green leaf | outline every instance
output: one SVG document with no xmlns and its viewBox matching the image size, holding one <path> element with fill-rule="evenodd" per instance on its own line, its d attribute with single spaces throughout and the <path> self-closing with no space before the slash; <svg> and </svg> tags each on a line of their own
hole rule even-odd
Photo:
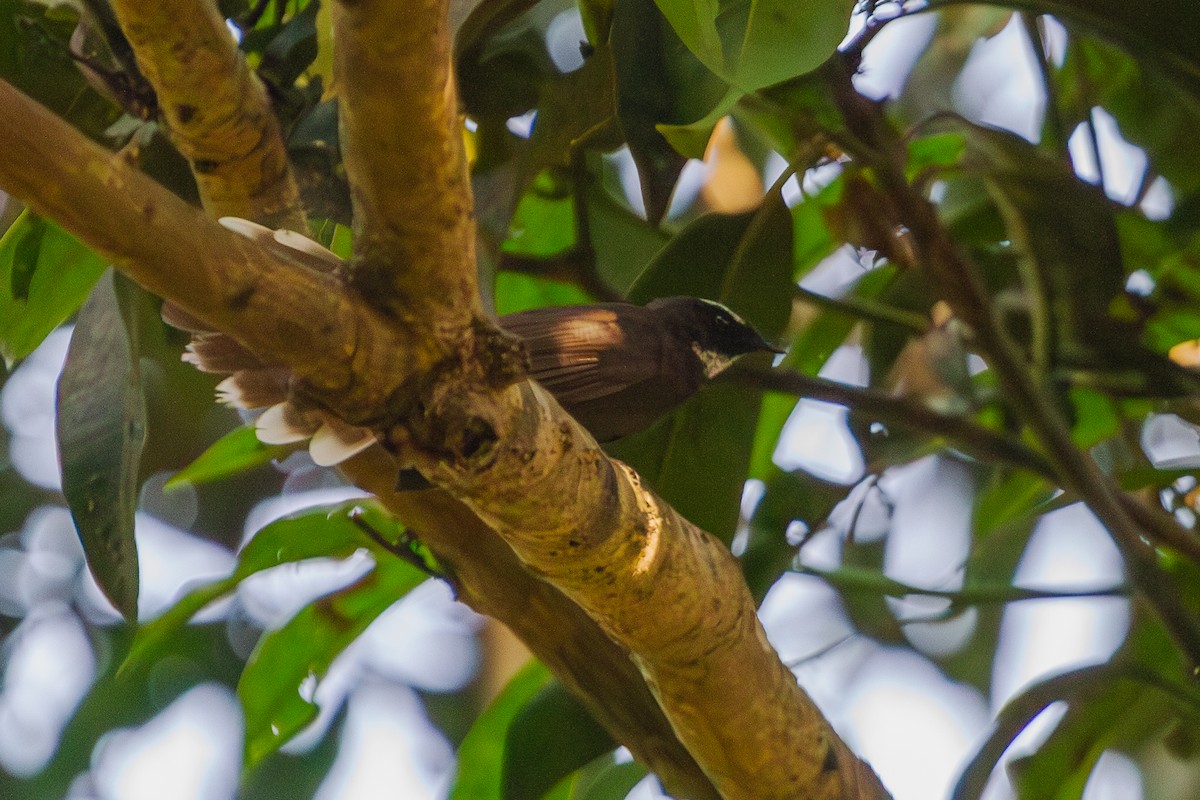
<svg viewBox="0 0 1200 800">
<path fill-rule="evenodd" d="M 908 160 L 906 167 L 910 177 L 930 167 L 945 168 L 959 164 L 966 150 L 966 141 L 964 136 L 957 132 L 940 132 L 912 139 L 908 144 Z"/>
<path fill-rule="evenodd" d="M 714 129 L 718 122 L 732 111 L 737 103 L 745 95 L 740 89 L 730 88 L 725 95 L 707 114 L 695 121 L 684 124 L 672 124 L 664 123 L 657 125 L 657 129 L 676 151 L 690 158 L 703 159 Z"/>
<path fill-rule="evenodd" d="M 106 267 L 106 262 L 56 225 L 26 210 L 18 218 L 0 240 L 0 354 L 9 366 L 33 351 L 46 336 L 79 308 Z"/>
<path fill-rule="evenodd" d="M 1174 645 L 1160 626 L 1135 617 L 1135 624 L 1119 653 L 1109 663 L 1080 668 L 1039 681 L 1008 701 L 998 714 L 994 730 L 964 770 L 952 796 L 956 800 L 980 797 L 995 766 L 1016 737 L 1050 704 L 1064 700 L 1069 707 L 1066 714 L 1036 753 L 1014 762 L 1010 768 L 1021 798 L 1054 799 L 1079 798 L 1096 758 L 1109 746 L 1136 753 L 1150 741 L 1159 741 L 1164 720 L 1182 718 L 1191 723 L 1200 707 L 1200 697 Z"/>
<path fill-rule="evenodd" d="M 792 258 L 792 220 L 777 192 L 772 192 L 757 211 L 739 215 L 709 215 L 696 220 L 667 244 L 630 290 L 631 300 L 641 303 L 662 296 L 689 295 L 718 300 L 733 308 L 770 340 L 780 335 L 790 314 Z M 634 467 L 677 510 L 696 525 L 728 541 L 739 517 L 741 492 L 749 470 L 761 395 L 734 384 L 716 381 L 647 432 L 610 445 L 610 451 Z M 747 360 L 768 361 L 765 357 L 750 356 Z"/>
<path fill-rule="evenodd" d="M 88 84 L 77 65 L 69 55 L 69 43 L 79 18 L 74 6 L 66 3 L 48 2 L 40 3 L 27 0 L 0 0 L 0 25 L 4 26 L 0 39 L 0 77 L 66 120 L 93 139 L 100 140 L 108 127 L 121 116 L 122 110 Z M 0 308 L 0 320 L 6 316 Z"/>
<path fill-rule="evenodd" d="M 1041 0 L 1035 6 L 1027 0 L 1005 0 L 996 4 L 1013 8 L 1034 10 L 1038 13 L 1053 15 L 1072 27 L 1076 23 L 1124 46 L 1139 60 L 1157 65 L 1195 95 L 1200 97 L 1200 41 L 1193 35 L 1200 25 L 1200 8 L 1190 0 L 1159 0 L 1150 14 L 1145 7 L 1122 0 Z M 938 7 L 958 4 L 968 0 L 936 0 L 929 6 Z"/>
<path fill-rule="evenodd" d="M 648 773 L 642 765 L 636 762 L 628 762 L 620 764 L 608 764 L 596 775 L 585 781 L 581 780 L 572 797 L 573 800 L 624 800 L 638 783 L 645 778 Z"/>
<path fill-rule="evenodd" d="M 104 594 L 127 620 L 137 618 L 138 564 L 134 532 L 134 517 L 138 496 L 138 470 L 145 437 L 146 413 L 138 360 L 137 326 L 131 319 L 131 293 L 142 291 L 126 279 L 111 272 L 99 283 L 81 310 L 59 382 L 56 427 L 64 492 L 90 568 Z"/>
<path fill-rule="evenodd" d="M 497 273 L 495 290 L 497 313 L 502 314 L 514 313 L 531 308 L 585 304 L 596 301 L 574 284 L 565 283 L 516 272 L 502 271 Z"/>
<path fill-rule="evenodd" d="M 661 229 L 651 225 L 628 208 L 618 203 L 597 183 L 586 191 L 587 213 L 590 220 L 593 244 L 596 254 L 597 270 L 603 280 L 623 295 L 627 295 L 631 286 L 645 267 L 664 246 L 669 239 Z"/>
<path fill-rule="evenodd" d="M 12 259 L 11 284 L 11 297 L 20 302 L 28 302 L 31 284 L 36 271 L 37 264 L 46 228 L 45 222 L 39 217 L 26 216 L 31 212 L 26 211 L 7 232 L 14 240 Z M 30 224 L 21 224 L 25 220 Z"/>
<path fill-rule="evenodd" d="M 607 42 L 611 25 L 611 21 L 615 0 L 579 0 L 578 5 L 587 41 L 594 47 L 602 46 Z"/>
<path fill-rule="evenodd" d="M 973 517 L 973 527 L 977 536 L 984 536 L 1004 525 L 1029 516 L 1039 514 L 1045 505 L 1058 494 L 1058 488 L 1039 476 L 1023 470 L 998 472 L 993 477 L 991 484 L 982 490 L 976 500 Z"/>
<path fill-rule="evenodd" d="M 539 662 L 531 661 L 516 674 L 483 714 L 475 722 L 458 749 L 457 771 L 449 800 L 501 800 L 507 733 L 514 719 L 521 710 L 551 678 L 549 670 Z"/>
<path fill-rule="evenodd" d="M 1138 685 L 1126 682 L 1113 682 L 1084 697 L 1074 697 L 1065 715 L 1035 754 L 1016 759 L 1009 765 L 1009 773 L 1022 800 L 1064 800 L 1080 798 L 1099 757 L 1137 709 L 1137 705 L 1146 701 L 1146 690 Z"/>
<path fill-rule="evenodd" d="M 846 340 L 861 319 L 852 312 L 839 308 L 827 307 L 821 309 L 793 339 L 782 365 L 807 375 L 817 376 L 829 359 Z M 897 267 L 890 265 L 882 265 L 862 275 L 849 293 L 850 299 L 863 300 L 875 300 L 886 290 L 898 274 Z"/>
<path fill-rule="evenodd" d="M 617 746 L 611 736 L 592 717 L 579 701 L 557 680 L 551 680 L 516 713 L 508 729 L 504 753 L 503 782 L 503 797 L 507 800 L 538 800 L 561 780 Z"/>
<path fill-rule="evenodd" d="M 317 600 L 304 608 L 281 629 L 265 634 L 251 655 L 238 683 L 237 692 L 242 702 L 246 725 L 246 760 L 251 766 L 284 744 L 316 716 L 317 708 L 304 695 L 307 685 L 324 677 L 335 658 L 383 612 L 426 579 L 426 574 L 403 560 L 390 556 L 377 556 L 375 568 L 352 585 Z"/>
<path fill-rule="evenodd" d="M 807 196 L 793 207 L 792 212 L 794 226 L 793 241 L 794 278 L 799 281 L 834 251 L 839 243 L 833 239 L 826 221 L 826 215 L 829 208 L 837 203 L 842 194 L 844 179 L 840 176 L 813 195 Z"/>
<path fill-rule="evenodd" d="M 260 77 L 277 87 L 290 87 L 296 80 L 316 59 L 318 51 L 316 19 L 321 6 L 320 0 L 311 0 L 287 21 L 263 50 L 261 62 L 257 70 Z"/>
<path fill-rule="evenodd" d="M 752 451 L 748 477 L 765 481 L 774 474 L 776 468 L 773 460 L 774 454 L 778 447 L 779 439 L 785 425 L 799 402 L 799 398 L 793 395 L 768 392 L 763 395 Z"/>
<path fill-rule="evenodd" d="M 1114 325 L 1109 313 L 1112 301 L 1123 293 L 1125 278 L 1116 226 L 1110 203 L 1099 188 L 1082 182 L 1066 164 L 1046 156 L 1030 143 L 1014 135 L 977 126 L 964 125 L 959 128 L 967 136 L 969 164 L 981 171 L 991 196 L 1000 209 L 1010 237 L 1021 257 L 1018 262 L 1025 295 L 1028 300 L 1034 364 L 1043 367 L 1064 351 L 1105 349 L 1113 344 Z"/>
<path fill-rule="evenodd" d="M 752 91 L 810 72 L 832 55 L 848 30 L 850 16 L 855 4 L 854 0 L 811 0 L 801 3 L 790 0 L 725 0 L 721 2 L 698 3 L 693 0 L 656 0 L 657 4 L 686 46 L 706 67 L 729 83 L 746 91 Z"/>
<path fill-rule="evenodd" d="M 274 459 L 281 458 L 291 451 L 290 447 L 264 444 L 257 438 L 255 427 L 243 426 L 232 431 L 215 442 L 190 464 L 170 478 L 164 485 L 164 490 L 172 490 L 187 484 L 201 484 L 244 472 Z"/>
<path fill-rule="evenodd" d="M 378 559 L 393 558 L 350 519 L 350 512 L 357 510 L 376 531 L 386 532 L 396 527 L 388 515 L 371 504 L 353 503 L 307 511 L 271 523 L 259 530 L 241 550 L 233 574 L 188 592 L 160 617 L 139 627 L 120 671 L 126 673 L 146 668 L 171 647 L 174 638 L 193 617 L 211 603 L 233 591 L 241 581 L 258 572 L 283 564 L 319 557 L 340 559 L 349 557 L 358 550 L 366 548 Z"/>
<path fill-rule="evenodd" d="M 1073 37 L 1058 77 L 1057 86 L 1059 107 L 1069 109 L 1086 109 L 1097 103 L 1112 114 L 1124 138 L 1145 149 L 1154 169 L 1169 181 L 1176 196 L 1186 196 L 1200 188 L 1200 171 L 1195 160 L 1192 134 L 1200 124 L 1200 98 L 1181 90 L 1174 75 L 1155 68 L 1144 60 L 1104 42 L 1082 37 Z"/>
<path fill-rule="evenodd" d="M 520 199 L 509 226 L 509 234 L 501 245 L 502 253 L 533 258 L 548 259 L 569 250 L 576 244 L 574 200 L 568 187 L 556 171 L 544 170 L 535 177 Z"/>
<path fill-rule="evenodd" d="M 656 226 L 666 213 L 674 188 L 687 159 L 676 150 L 656 127 L 658 123 L 673 121 L 676 95 L 667 66 L 667 47 L 659 10 L 650 2 L 615 2 L 613 9 L 611 34 L 614 62 L 617 117 L 637 168 L 647 219 Z"/>
<path fill-rule="evenodd" d="M 1078 447 L 1085 450 L 1117 434 L 1121 427 L 1122 421 L 1115 402 L 1107 395 L 1089 388 L 1079 387 L 1071 390 L 1070 399 L 1074 408 L 1076 421 L 1072 431 L 1072 438 Z"/>
<path fill-rule="evenodd" d="M 990 467 L 975 500 L 973 521 L 971 554 L 965 565 L 963 585 L 977 586 L 1011 584 L 1044 507 L 1055 495 L 1055 489 L 1023 471 L 1013 471 L 1005 467 Z M 993 662 L 1004 616 L 1004 607 L 999 605 L 976 606 L 974 628 L 967 642 L 957 652 L 939 657 L 940 666 L 950 678 L 971 684 L 986 695 L 991 692 L 994 669 Z"/>
</svg>

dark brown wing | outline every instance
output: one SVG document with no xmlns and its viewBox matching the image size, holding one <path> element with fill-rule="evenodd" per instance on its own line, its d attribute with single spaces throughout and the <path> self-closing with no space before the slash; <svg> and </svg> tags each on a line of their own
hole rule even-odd
<svg viewBox="0 0 1200 800">
<path fill-rule="evenodd" d="M 641 353 L 632 358 L 626 332 L 630 326 L 637 327 L 644 312 L 641 308 L 619 304 L 602 304 L 593 306 L 537 309 L 505 316 L 500 319 L 501 327 L 525 341 L 531 362 L 531 376 L 554 394 L 561 404 L 567 407 L 609 396 L 656 376 L 658 361 L 658 353 Z M 618 326 L 618 311 L 623 318 Z M 653 347 L 656 342 L 642 343 Z"/>
</svg>

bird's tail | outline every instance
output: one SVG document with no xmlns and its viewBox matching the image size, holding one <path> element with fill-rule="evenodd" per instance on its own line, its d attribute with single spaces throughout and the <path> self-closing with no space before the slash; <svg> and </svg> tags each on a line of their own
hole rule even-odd
<svg viewBox="0 0 1200 800">
<path fill-rule="evenodd" d="M 369 430 L 350 425 L 328 411 L 300 400 L 291 391 L 292 374 L 284 365 L 266 363 L 229 335 L 215 331 L 174 303 L 167 301 L 161 309 L 164 322 L 193 334 L 181 359 L 202 371 L 228 376 L 216 386 L 217 400 L 232 407 L 259 413 L 255 421 L 256 433 L 260 441 L 269 444 L 292 444 L 307 441 L 310 454 L 316 464 L 326 466 L 338 464 L 375 443 L 376 439 Z M 218 221 L 225 227 L 255 241 L 278 256 L 310 269 L 325 272 L 337 272 L 343 263 L 335 254 L 299 233 L 287 230 L 273 230 L 241 218 L 225 217 Z"/>
</svg>

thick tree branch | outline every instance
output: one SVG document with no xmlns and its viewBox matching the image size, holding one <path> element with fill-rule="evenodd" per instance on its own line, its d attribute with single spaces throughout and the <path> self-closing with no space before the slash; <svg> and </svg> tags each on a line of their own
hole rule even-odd
<svg viewBox="0 0 1200 800">
<path fill-rule="evenodd" d="M 245 238 L 229 232 L 137 170 L 120 155 L 112 154 L 81 136 L 66 123 L 7 84 L 0 81 L 0 153 L 0 175 L 4 188 L 42 215 L 50 217 L 121 267 L 128 275 L 153 293 L 176 300 L 213 328 L 234 332 L 236 337 L 266 360 L 297 365 L 304 377 L 331 389 L 349 383 L 349 366 L 340 355 L 323 362 L 312 354 L 341 353 L 353 348 L 355 332 L 348 302 L 334 278 L 284 264 Z M 305 308 L 309 316 L 296 313 L 295 308 Z"/>
<path fill-rule="evenodd" d="M 845 747 L 768 644 L 736 560 L 718 540 L 687 522 L 643 485 L 630 468 L 608 459 L 584 430 L 558 408 L 552 397 L 534 383 L 521 383 L 507 392 L 498 410 L 506 436 L 484 453 L 420 465 L 434 481 L 455 487 L 455 492 L 510 544 L 521 560 L 576 601 L 616 642 L 629 649 L 678 734 L 725 798 L 839 798 L 887 796 L 874 774 Z"/>
<path fill-rule="evenodd" d="M 379 288 L 369 304 L 361 294 L 341 291 L 335 279 L 273 260 L 256 246 L 222 231 L 123 163 L 85 143 L 73 142 L 76 158 L 46 143 L 71 137 L 64 124 L 11 91 L 0 93 L 0 106 L 38 120 L 36 127 L 0 122 L 0 144 L 10 156 L 0 168 L 3 184 L 120 263 L 137 281 L 246 343 L 257 354 L 290 367 L 302 378 L 301 388 L 351 422 L 373 422 L 386 442 L 410 454 L 427 475 L 459 496 L 510 544 L 519 557 L 585 609 L 637 662 L 679 737 L 723 795 L 730 798 L 883 797 L 878 779 L 841 743 L 767 643 L 736 561 L 719 541 L 690 525 L 644 487 L 629 469 L 610 460 L 541 388 L 527 382 L 509 386 L 513 373 L 480 363 L 495 337 L 482 324 L 474 283 L 470 203 L 450 91 L 446 41 L 432 47 L 421 37 L 446 38 L 444 22 L 424 26 L 413 17 L 445 11 L 436 7 L 408 8 L 399 20 L 391 6 L 368 2 L 342 9 L 339 25 L 342 66 L 363 65 L 367 92 L 348 95 L 347 148 L 363 157 L 351 174 L 362 218 L 360 290 Z M 396 166 L 368 155 L 399 144 L 355 109 L 415 107 L 413 141 L 425 144 L 404 150 L 406 167 L 393 175 L 364 175 L 363 168 Z M 401 85 L 419 87 L 400 93 L 392 72 L 376 74 L 368 42 L 409 69 Z M 441 102 L 419 88 L 433 85 L 445 94 Z M 374 313 L 379 304 L 407 325 Z M 411 192 L 421 207 L 407 205 L 402 193 Z M 427 212 L 421 225 L 404 214 Z M 399 191 L 380 185 L 385 179 L 405 188 Z M 425 166 L 435 178 L 413 174 Z M 387 283 L 372 284 L 372 270 Z M 406 52 L 395 51 L 389 32 Z"/>
<path fill-rule="evenodd" d="M 165 3 L 154 0 L 113 0 L 112 7 L 135 53 L 139 67 L 155 89 L 164 124 L 171 139 L 191 164 L 206 209 L 213 217 L 236 216 L 254 220 L 272 227 L 308 232 L 298 191 L 288 166 L 287 154 L 263 86 L 248 68 L 214 2 L 199 0 Z"/>
<path fill-rule="evenodd" d="M 335 77 L 339 86 L 343 154 L 354 210 L 356 255 L 353 282 L 365 294 L 393 314 L 413 324 L 435 326 L 437 337 L 452 329 L 465 333 L 483 313 L 476 281 L 474 221 L 460 115 L 451 62 L 451 39 L 446 0 L 414 0 L 402 4 L 380 0 L 334 2 Z"/>
<path fill-rule="evenodd" d="M 681 740 L 723 796 L 730 798 L 877 797 L 885 795 L 875 775 L 849 752 L 767 643 L 737 561 L 719 541 L 689 524 L 642 485 L 634 472 L 608 459 L 592 439 L 543 389 L 526 381 L 505 387 L 512 378 L 472 366 L 498 339 L 483 326 L 475 282 L 474 235 L 460 126 L 450 68 L 450 38 L 444 1 L 428 0 L 400 7 L 380 0 L 360 0 L 335 7 L 335 49 L 342 96 L 343 148 L 357 217 L 354 285 L 406 323 L 428 332 L 422 347 L 453 354 L 436 374 L 413 374 L 423 382 L 416 414 L 398 414 L 383 432 L 384 443 L 413 460 L 426 476 L 462 499 L 510 545 L 521 560 L 576 602 L 635 659 Z"/>
<path fill-rule="evenodd" d="M 397 493 L 393 490 L 395 464 L 381 448 L 373 448 L 342 466 L 343 471 L 355 484 L 375 494 L 394 515 L 404 520 L 456 578 L 460 599 L 479 612 L 503 621 L 585 704 L 596 718 L 644 764 L 654 771 L 672 795 L 700 800 L 717 797 L 715 790 L 686 750 L 682 748 L 626 650 L 617 647 L 577 605 L 549 584 L 533 576 L 520 563 L 510 547 L 465 506 L 441 490 Z"/>
<path fill-rule="evenodd" d="M 116 156 L 103 150 L 7 84 L 0 82 L 0 149 L 9 156 L 0 160 L 0 185 L 39 212 L 54 219 L 116 263 L 143 286 L 181 305 L 194 315 L 315 381 L 328 368 L 322 354 L 331 354 L 333 369 L 346 381 L 341 335 L 350 336 L 347 320 L 376 318 L 341 294 L 342 287 L 330 277 L 278 264 L 245 237 L 230 233 Z M 520 633 L 569 686 L 576 687 L 605 727 L 630 748 L 680 796 L 706 798 L 714 796 L 710 784 L 678 742 L 623 651 L 600 633 L 572 602 L 528 574 L 497 535 L 442 492 L 427 492 L 405 497 L 391 492 L 397 468 L 377 450 L 346 466 L 348 474 L 365 489 L 375 492 L 427 541 L 437 556 L 456 569 L 466 601 Z M 329 320 L 332 327 L 312 325 L 313 319 Z M 243 309 L 235 299 L 248 299 L 251 305 Z M 368 321 L 369 341 L 377 334 Z"/>
</svg>

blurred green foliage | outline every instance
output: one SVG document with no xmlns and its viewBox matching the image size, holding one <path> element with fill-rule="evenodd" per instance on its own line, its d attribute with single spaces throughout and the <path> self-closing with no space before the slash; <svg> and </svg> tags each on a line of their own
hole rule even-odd
<svg viewBox="0 0 1200 800">
<path fill-rule="evenodd" d="M 1200 127 L 1200 10 L 1183 0 L 1134 11 L 1128 3 L 1026 0 L 984 10 L 948 0 L 930 3 L 937 28 L 894 103 L 848 102 L 860 41 L 835 54 L 855 9 L 873 11 L 863 37 L 886 25 L 893 3 L 836 0 L 694 3 L 689 0 L 580 0 L 589 40 L 581 69 L 559 74 L 543 41 L 544 2 L 479 2 L 459 33 L 458 68 L 480 182 L 510 170 L 512 192 L 477 192 L 478 213 L 497 258 L 484 276 L 500 313 L 544 305 L 687 294 L 720 299 L 790 350 L 777 369 L 815 377 L 842 345 L 861 345 L 869 368 L 866 390 L 897 398 L 891 419 L 851 403 L 848 423 L 864 456 L 863 490 L 772 461 L 796 396 L 754 387 L 752 378 L 715 384 L 650 431 L 611 446 L 682 513 L 735 547 L 756 599 L 799 564 L 796 531 L 821 532 L 838 509 L 864 502 L 887 471 L 932 454 L 961 466 L 971 507 L 971 543 L 959 588 L 942 592 L 948 618 L 974 608 L 974 630 L 953 652 L 925 653 L 947 677 L 989 693 L 1004 604 L 1028 598 L 1012 581 L 1028 540 L 1045 513 L 1079 499 L 1064 480 L 1029 461 L 975 458 L 909 408 L 937 408 L 975 423 L 975 436 L 1015 439 L 1039 457 L 1056 455 L 1009 398 L 986 353 L 975 375 L 962 369 L 978 340 L 936 309 L 954 298 L 927 271 L 931 242 L 915 238 L 907 192 L 935 205 L 937 223 L 986 297 L 999 331 L 1067 424 L 1075 448 L 1099 460 L 1114 481 L 1152 505 L 1162 499 L 1187 538 L 1197 539 L 1193 467 L 1162 469 L 1143 453 L 1139 435 L 1153 414 L 1198 423 L 1196 363 L 1175 364 L 1167 352 L 1200 336 L 1200 166 L 1194 134 Z M 92 571 L 127 616 L 137 607 L 132 527 L 137 485 L 164 469 L 197 487 L 200 511 L 192 532 L 234 548 L 251 505 L 278 492 L 282 479 L 266 462 L 282 456 L 211 404 L 212 380 L 178 364 L 184 336 L 161 326 L 153 298 L 121 296 L 105 280 L 84 303 L 105 264 L 54 224 L 24 212 L 0 239 L 0 348 L 9 370 L 66 318 L 78 322 L 67 386 L 86 387 L 59 414 L 66 498 L 23 482 L 0 438 L 0 524 L 12 531 L 35 505 L 50 502 L 102 510 L 102 523 L 78 526 Z M 247 719 L 245 798 L 311 795 L 337 753 L 333 732 L 303 758 L 275 752 L 316 714 L 298 684 L 322 672 L 373 619 L 426 576 L 386 544 L 408 545 L 393 522 L 370 510 L 373 538 L 340 508 L 273 523 L 244 546 L 231 577 L 190 591 L 164 616 L 138 627 L 88 624 L 100 677 L 71 720 L 49 765 L 32 779 L 0 775 L 2 797 L 62 797 L 106 730 L 146 720 L 189 686 L 206 679 L 237 687 Z M 1048 680 L 1014 698 L 966 771 L 957 796 L 976 798 L 1004 749 L 1044 707 L 1063 699 L 1069 711 L 1047 741 L 1012 766 L 1021 798 L 1078 798 L 1101 752 L 1120 748 L 1151 770 L 1164 749 L 1195 778 L 1194 739 L 1200 708 L 1187 661 L 1163 620 L 1138 602 L 1127 641 L 1109 663 Z M 194 191 L 183 165 L 156 127 L 143 82 L 96 0 L 81 5 L 0 0 L 0 75 L 112 149 L 139 144 L 143 169 L 188 198 Z M 470 687 L 443 706 L 462 738 L 453 798 L 619 798 L 643 774 L 612 761 L 612 744 L 542 667 L 523 669 L 485 711 Z M 230 0 L 221 9 L 239 27 L 246 57 L 272 92 L 318 233 L 348 255 L 349 196 L 338 156 L 336 104 L 325 98 L 331 63 L 319 0 L 257 4 Z M 347 556 L 361 548 L 376 558 L 370 576 L 310 603 L 281 629 L 263 634 L 248 661 L 229 647 L 221 624 L 186 625 L 197 612 L 264 568 L 310 558 Z M 1040 143 L 971 124 L 945 112 L 971 47 L 1008 21 L 1021 25 L 1040 63 L 1046 99 Z M 781 179 L 757 207 L 738 214 L 710 214 L 703 196 L 671 200 L 688 156 L 700 156 L 716 122 L 727 115 L 759 175 L 776 151 L 804 189 L 785 195 Z M 891 599 L 923 592 L 883 576 L 886 541 L 846 538 L 836 570 L 801 569 L 832 587 L 859 637 L 913 649 Z M 1067 139 L 1077 130 L 1092 140 L 1101 109 L 1147 157 L 1136 193 L 1116 200 L 1078 175 Z M 1200 616 L 1192 556 L 1160 543 L 1154 557 L 1187 615 Z M 103 83 L 82 73 L 70 38 L 78 25 L 106 42 Z M 834 291 L 797 287 L 836 254 L 858 260 L 859 272 Z M 623 144 L 632 152 L 646 214 L 635 212 L 611 153 Z M 1147 215 L 1141 202 L 1157 186 L 1173 198 L 1166 215 Z M 739 506 L 748 477 L 761 482 L 762 495 L 748 519 Z M 532 135 L 517 135 L 509 119 L 533 112 Z M 1144 590 L 1133 573 L 1121 593 Z"/>
</svg>

